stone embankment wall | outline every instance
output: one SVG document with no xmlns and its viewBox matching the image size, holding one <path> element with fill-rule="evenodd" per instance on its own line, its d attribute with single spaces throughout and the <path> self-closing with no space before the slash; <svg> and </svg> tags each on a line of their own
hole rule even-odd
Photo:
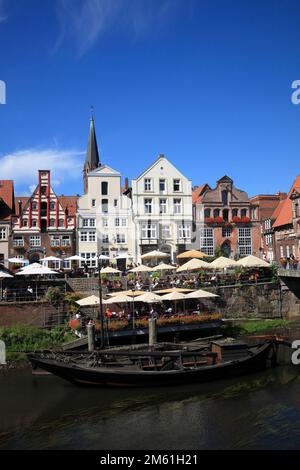
<svg viewBox="0 0 300 470">
<path fill-rule="evenodd" d="M 300 319 L 300 291 L 295 295 L 285 284 L 274 283 L 256 284 L 237 286 L 228 286 L 215 289 L 219 297 L 216 302 L 217 308 L 224 318 L 241 319 L 250 318 L 271 318 Z M 0 326 L 11 326 L 19 324 L 37 326 L 49 326 L 59 324 L 65 317 L 61 310 L 59 311 L 52 306 L 45 302 L 26 302 L 22 303 L 0 302 Z M 82 295 L 90 295 L 93 293 L 97 295 L 98 284 L 96 278 L 68 279 L 69 289 Z M 64 308 L 66 313 L 67 305 L 65 304 Z M 210 301 L 213 307 L 214 302 Z"/>
<path fill-rule="evenodd" d="M 220 297 L 218 301 L 218 308 L 225 318 L 281 318 L 290 319 L 300 317 L 300 299 L 283 284 L 277 283 L 267 283 L 263 284 L 244 285 L 239 287 L 233 286 L 229 286 L 218 288 L 216 292 Z"/>
</svg>

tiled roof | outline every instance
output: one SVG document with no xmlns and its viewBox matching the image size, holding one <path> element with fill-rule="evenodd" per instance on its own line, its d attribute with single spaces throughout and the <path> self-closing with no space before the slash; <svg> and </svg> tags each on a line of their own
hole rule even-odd
<svg viewBox="0 0 300 470">
<path fill-rule="evenodd" d="M 290 224 L 292 223 L 292 202 L 290 198 L 290 196 L 295 189 L 299 192 L 300 192 L 300 175 L 298 175 L 295 180 L 290 190 L 286 199 L 282 201 L 279 205 L 279 209 L 280 209 L 276 219 L 273 225 L 273 229 L 274 228 Z"/>
<path fill-rule="evenodd" d="M 193 204 L 200 204 L 204 193 L 207 189 L 211 189 L 208 184 L 204 184 L 202 185 L 197 187 L 193 189 L 192 194 L 192 200 Z"/>
<path fill-rule="evenodd" d="M 13 180 L 0 180 L 0 197 L 9 209 L 12 210 L 14 209 L 13 202 L 14 204 L 14 187 Z"/>
<path fill-rule="evenodd" d="M 67 208 L 68 210 L 68 215 L 71 216 L 75 216 L 76 214 L 77 204 L 78 196 L 58 196 L 58 198 L 59 202 L 64 210 Z"/>
<path fill-rule="evenodd" d="M 19 201 L 23 202 L 22 203 L 23 210 L 26 204 L 30 198 L 31 197 L 26 196 L 22 196 L 20 197 L 15 197 L 15 214 L 18 215 L 19 215 Z"/>
</svg>

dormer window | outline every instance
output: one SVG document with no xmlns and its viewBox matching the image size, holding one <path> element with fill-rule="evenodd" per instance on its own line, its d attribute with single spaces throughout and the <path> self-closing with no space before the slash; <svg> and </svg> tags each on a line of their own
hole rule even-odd
<svg viewBox="0 0 300 470">
<path fill-rule="evenodd" d="M 173 182 L 173 191 L 176 192 L 180 192 L 181 190 L 181 180 L 179 179 L 174 179 Z"/>
<path fill-rule="evenodd" d="M 223 190 L 221 194 L 222 198 L 222 204 L 226 206 L 228 205 L 228 192 L 227 190 Z"/>
</svg>

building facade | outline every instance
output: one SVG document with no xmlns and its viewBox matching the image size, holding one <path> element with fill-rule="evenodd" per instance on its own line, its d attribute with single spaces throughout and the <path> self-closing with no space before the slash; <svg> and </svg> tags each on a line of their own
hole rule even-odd
<svg viewBox="0 0 300 470">
<path fill-rule="evenodd" d="M 299 209 L 300 205 L 300 176 L 297 176 L 290 190 L 286 199 L 282 203 L 278 214 L 273 226 L 276 247 L 275 254 L 275 258 L 277 262 L 282 264 L 288 258 L 292 255 L 299 261 L 300 257 L 300 227 L 299 223 L 300 217 L 300 213 Z"/>
<path fill-rule="evenodd" d="M 140 263 L 141 255 L 153 250 L 161 250 L 170 254 L 171 261 L 175 261 L 177 254 L 190 248 L 192 236 L 192 192 L 191 181 L 184 176 L 164 155 L 160 154 L 154 163 L 148 168 L 138 177 L 132 180 L 132 218 L 133 228 L 135 261 Z"/>
<path fill-rule="evenodd" d="M 15 214 L 12 218 L 12 234 L 9 251 L 11 257 L 17 257 L 23 259 L 27 259 L 31 262 L 39 262 L 40 259 L 49 256 L 56 256 L 62 258 L 70 256 L 74 254 L 76 245 L 75 241 L 76 233 L 76 212 L 77 196 L 57 196 L 51 186 L 50 175 L 50 170 L 39 170 L 38 175 L 38 183 L 36 188 L 30 197 L 15 197 Z M 59 265 L 53 267 L 59 267 Z"/>
<path fill-rule="evenodd" d="M 194 190 L 194 221 L 196 229 L 195 243 L 194 247 L 211 256 L 222 254 L 231 258 L 235 258 L 252 254 L 257 256 L 261 256 L 260 229 L 259 223 L 256 220 L 251 218 L 251 210 L 249 197 L 246 192 L 240 190 L 235 187 L 231 178 L 225 176 L 217 181 L 216 187 L 212 189 L 207 185 L 200 186 L 204 189 L 201 194 L 197 196 Z"/>
<path fill-rule="evenodd" d="M 263 258 L 271 262 L 275 261 L 275 239 L 273 225 L 276 219 L 280 209 L 282 201 L 286 198 L 287 194 L 280 192 L 274 195 L 258 195 L 250 198 L 251 208 L 251 219 L 260 223 L 261 245 Z"/>
<path fill-rule="evenodd" d="M 0 180 L 0 266 L 4 266 L 8 268 L 9 249 L 9 245 L 11 234 L 11 222 L 12 216 L 15 212 L 14 193 L 14 185 L 12 180 Z"/>
<path fill-rule="evenodd" d="M 132 249 L 132 244 L 131 199 L 123 193 L 121 181 L 121 174 L 109 166 L 100 163 L 93 117 L 90 122 L 90 132 L 86 158 L 84 166 L 84 189 L 85 193 L 78 201 L 78 212 L 77 216 L 78 222 L 77 251 L 86 261 L 87 267 L 92 268 L 97 267 L 97 255 L 101 255 L 109 256 L 111 263 L 115 260 L 118 267 L 124 268 L 129 256 L 133 256 Z"/>
</svg>

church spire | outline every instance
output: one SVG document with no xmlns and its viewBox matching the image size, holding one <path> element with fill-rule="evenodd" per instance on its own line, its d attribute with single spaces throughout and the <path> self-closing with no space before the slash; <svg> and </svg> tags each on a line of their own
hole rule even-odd
<svg viewBox="0 0 300 470">
<path fill-rule="evenodd" d="M 90 127 L 88 144 L 87 149 L 86 158 L 83 171 L 84 175 L 84 186 L 85 194 L 87 191 L 87 174 L 92 171 L 99 167 L 101 164 L 99 159 L 99 155 L 97 142 L 94 123 L 93 110 L 93 106 L 91 109 Z"/>
</svg>

